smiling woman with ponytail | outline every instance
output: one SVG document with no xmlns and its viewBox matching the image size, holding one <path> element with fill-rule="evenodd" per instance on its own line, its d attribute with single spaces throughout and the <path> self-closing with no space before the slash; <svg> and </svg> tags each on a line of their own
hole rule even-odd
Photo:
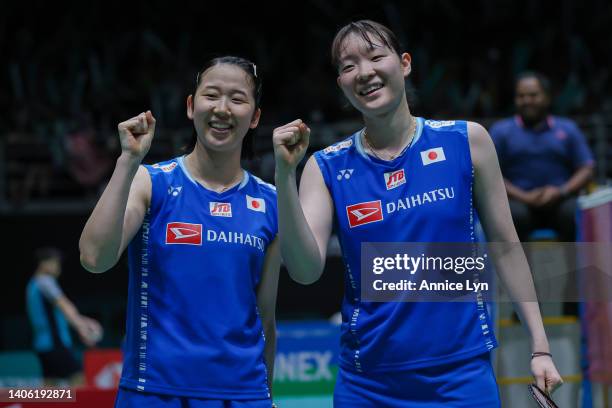
<svg viewBox="0 0 612 408">
<path fill-rule="evenodd" d="M 116 407 L 270 408 L 275 348 L 275 308 L 280 260 L 277 245 L 276 189 L 241 168 L 241 155 L 252 150 L 253 136 L 249 134 L 257 127 L 260 118 L 261 82 L 254 64 L 242 58 L 227 56 L 210 60 L 197 75 L 195 91 L 186 99 L 186 112 L 194 127 L 194 138 L 188 154 L 155 165 L 140 165 L 153 140 L 156 122 L 152 112 L 146 111 L 118 125 L 122 151 L 110 181 L 83 230 L 80 242 L 81 262 L 90 272 L 104 272 L 116 264 L 124 250 L 128 247 L 130 272 L 124 363 Z"/>
</svg>

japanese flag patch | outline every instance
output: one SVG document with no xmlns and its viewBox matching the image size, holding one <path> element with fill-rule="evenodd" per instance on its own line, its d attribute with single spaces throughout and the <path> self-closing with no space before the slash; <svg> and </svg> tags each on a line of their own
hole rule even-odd
<svg viewBox="0 0 612 408">
<path fill-rule="evenodd" d="M 248 195 L 246 195 L 247 208 L 254 211 L 266 213 L 266 207 L 265 202 L 263 198 L 255 198 Z"/>
<path fill-rule="evenodd" d="M 445 161 L 446 159 L 443 148 L 442 147 L 438 147 L 419 152 L 424 166 L 429 165 L 436 162 Z"/>
</svg>

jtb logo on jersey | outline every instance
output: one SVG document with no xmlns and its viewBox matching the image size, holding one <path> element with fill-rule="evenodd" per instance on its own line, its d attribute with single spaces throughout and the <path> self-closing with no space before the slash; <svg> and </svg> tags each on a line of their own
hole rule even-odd
<svg viewBox="0 0 612 408">
<path fill-rule="evenodd" d="M 210 213 L 213 216 L 228 217 L 232 217 L 232 214 L 231 203 L 211 202 L 209 203 Z"/>
<path fill-rule="evenodd" d="M 406 183 L 404 169 L 402 169 L 392 172 L 384 173 L 385 182 L 387 191 L 395 188 Z"/>
<path fill-rule="evenodd" d="M 351 228 L 358 226 L 383 220 L 383 215 L 381 207 L 381 200 L 365 202 L 347 206 L 346 208 L 349 224 Z"/>
<path fill-rule="evenodd" d="M 166 235 L 166 244 L 177 244 L 198 245 L 202 245 L 202 224 L 197 224 L 178 222 L 172 222 L 167 224 Z"/>
<path fill-rule="evenodd" d="M 434 163 L 446 160 L 443 148 L 438 146 L 437 148 L 433 148 L 425 151 L 421 151 L 420 153 L 422 160 L 424 166 Z"/>
</svg>

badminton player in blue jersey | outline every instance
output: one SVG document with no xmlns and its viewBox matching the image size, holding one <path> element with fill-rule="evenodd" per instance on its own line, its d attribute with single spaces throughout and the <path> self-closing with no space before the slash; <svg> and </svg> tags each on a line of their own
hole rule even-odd
<svg viewBox="0 0 612 408">
<path fill-rule="evenodd" d="M 339 371 L 334 397 L 336 407 L 497 407 L 501 404 L 488 352 L 498 344 L 491 330 L 492 325 L 483 302 L 366 302 L 361 299 L 360 262 L 361 242 L 474 242 L 474 221 L 478 213 L 489 241 L 518 242 L 493 145 L 485 129 L 477 123 L 461 121 L 432 121 L 412 116 L 406 99 L 405 80 L 411 72 L 411 56 L 401 51 L 393 33 L 381 24 L 366 20 L 348 24 L 337 33 L 332 46 L 332 58 L 338 72 L 337 82 L 347 99 L 363 116 L 365 127 L 348 138 L 314 154 L 307 162 L 302 175 L 299 194 L 296 188 L 295 171 L 308 146 L 310 130 L 300 119 L 278 128 L 273 134 L 276 162 L 276 182 L 279 204 L 279 226 L 283 258 L 293 279 L 304 284 L 316 281 L 323 270 L 332 223 L 335 218 L 346 268 Z M 537 302 L 515 302 L 530 337 L 532 350 L 531 368 L 538 386 L 551 392 L 562 382 L 551 357 Z M 515 245 L 498 261 L 498 272 L 513 294 L 518 294 L 517 286 L 532 286 L 529 269 L 520 246 Z"/>
<path fill-rule="evenodd" d="M 242 169 L 240 161 L 244 145 L 252 143 L 250 131 L 257 126 L 260 116 L 261 82 L 254 64 L 242 58 L 228 56 L 210 60 L 198 74 L 194 93 L 187 98 L 187 114 L 195 129 L 193 150 L 184 156 L 152 165 L 140 165 L 153 140 L 156 122 L 149 110 L 118 125 L 122 151 L 110 181 L 84 228 L 80 241 L 81 263 L 91 272 L 103 272 L 115 265 L 124 249 L 128 248 L 130 272 L 126 338 L 123 346 L 124 365 L 115 407 L 271 408 L 271 386 L 275 347 L 275 307 L 280 259 L 276 236 L 278 230 L 275 188 Z"/>
</svg>

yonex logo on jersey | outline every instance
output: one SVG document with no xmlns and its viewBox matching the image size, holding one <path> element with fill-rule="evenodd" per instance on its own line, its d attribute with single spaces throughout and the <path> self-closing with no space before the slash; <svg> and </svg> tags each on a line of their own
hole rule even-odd
<svg viewBox="0 0 612 408">
<path fill-rule="evenodd" d="M 383 220 L 383 215 L 381 205 L 381 200 L 373 201 L 354 204 L 346 207 L 347 217 L 351 228 L 370 223 L 381 221 Z"/>
<path fill-rule="evenodd" d="M 386 189 L 390 190 L 395 188 L 406 183 L 404 169 L 402 169 L 392 172 L 384 173 Z"/>
<path fill-rule="evenodd" d="M 425 151 L 421 151 L 420 153 L 422 160 L 424 166 L 434 163 L 446 160 L 443 148 L 438 146 L 437 148 L 433 148 Z"/>
<path fill-rule="evenodd" d="M 350 179 L 354 171 L 354 169 L 341 169 L 343 170 L 339 170 L 339 172 L 337 176 L 337 180 L 340 181 L 343 179 Z"/>
<path fill-rule="evenodd" d="M 232 214 L 231 203 L 211 202 L 209 203 L 210 213 L 213 216 L 228 217 L 232 217 Z"/>
<path fill-rule="evenodd" d="M 176 187 L 170 186 L 168 189 L 168 194 L 173 196 L 174 197 L 178 196 L 180 193 L 182 189 L 182 186 Z"/>
<path fill-rule="evenodd" d="M 246 195 L 246 198 L 247 208 L 254 211 L 265 213 L 266 211 L 266 207 L 264 199 L 260 198 L 255 198 L 248 195 Z"/>
<path fill-rule="evenodd" d="M 202 224 L 197 224 L 178 222 L 172 222 L 167 224 L 166 235 L 166 244 L 177 244 L 198 245 L 202 245 Z"/>
<path fill-rule="evenodd" d="M 164 165 L 155 164 L 151 167 L 160 169 L 165 172 L 170 172 L 178 165 L 177 162 L 174 162 Z"/>
</svg>

